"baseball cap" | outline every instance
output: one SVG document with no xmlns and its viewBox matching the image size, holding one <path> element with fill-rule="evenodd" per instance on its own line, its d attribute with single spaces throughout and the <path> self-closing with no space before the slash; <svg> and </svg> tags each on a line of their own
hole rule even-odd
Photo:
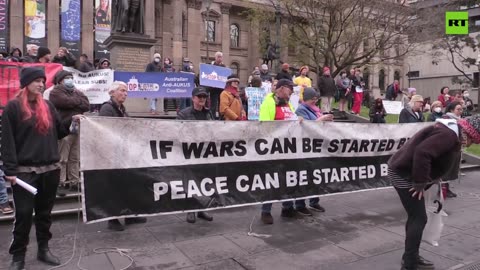
<svg viewBox="0 0 480 270">
<path fill-rule="evenodd" d="M 293 91 L 293 89 L 294 85 L 292 81 L 287 79 L 281 79 L 277 82 L 276 89 L 278 89 L 283 86 L 287 87 L 291 90 Z"/>
<path fill-rule="evenodd" d="M 197 88 L 194 88 L 192 92 L 192 96 L 207 95 L 208 97 L 208 93 L 205 88 L 199 87 L 195 87 Z"/>
</svg>

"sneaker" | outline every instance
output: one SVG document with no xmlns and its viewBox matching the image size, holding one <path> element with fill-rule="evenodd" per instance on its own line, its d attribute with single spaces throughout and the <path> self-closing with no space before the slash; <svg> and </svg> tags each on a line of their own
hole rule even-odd
<svg viewBox="0 0 480 270">
<path fill-rule="evenodd" d="M 449 189 L 448 188 L 446 197 L 449 198 L 453 198 L 457 197 L 457 194 L 456 194 Z"/>
<path fill-rule="evenodd" d="M 273 224 L 273 218 L 271 214 L 272 213 L 263 213 L 262 211 L 261 215 L 261 219 L 263 223 L 269 225 L 269 224 Z"/>
<path fill-rule="evenodd" d="M 300 215 L 305 216 L 312 216 L 312 213 L 306 208 L 298 208 L 300 209 L 296 209 L 296 213 L 297 211 Z"/>
<path fill-rule="evenodd" d="M 108 223 L 108 229 L 114 231 L 124 231 L 124 226 L 120 223 L 121 222 L 117 219 L 113 220 L 109 220 Z"/>
<path fill-rule="evenodd" d="M 281 216 L 283 217 L 290 218 L 294 218 L 296 214 L 296 212 L 294 208 L 289 208 L 287 209 L 282 209 Z"/>
<path fill-rule="evenodd" d="M 147 222 L 147 218 L 143 217 L 135 217 L 131 218 L 125 218 L 125 224 L 128 225 L 135 224 L 139 224 L 146 223 Z"/>
<path fill-rule="evenodd" d="M 186 221 L 189 223 L 195 223 L 196 221 L 196 217 L 195 213 L 187 213 Z"/>
<path fill-rule="evenodd" d="M 319 212 L 323 212 L 322 213 L 326 211 L 325 208 L 318 204 L 314 204 L 316 205 L 311 205 L 309 206 L 311 210 Z"/>
<path fill-rule="evenodd" d="M 12 214 L 14 212 L 13 208 L 11 208 L 8 202 L 5 203 L 0 205 L 0 212 L 6 215 L 7 214 Z"/>
<path fill-rule="evenodd" d="M 207 221 L 213 221 L 213 217 L 207 213 L 203 211 L 201 211 L 197 213 L 197 217 L 201 219 L 203 219 Z"/>
</svg>

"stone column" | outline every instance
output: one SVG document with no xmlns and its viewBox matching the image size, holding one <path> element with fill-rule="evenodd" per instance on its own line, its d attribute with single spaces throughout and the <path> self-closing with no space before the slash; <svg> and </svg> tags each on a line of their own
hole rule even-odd
<svg viewBox="0 0 480 270">
<path fill-rule="evenodd" d="M 187 16 L 188 20 L 187 33 L 187 54 L 189 59 L 194 65 L 198 72 L 199 65 L 201 61 L 201 42 L 204 37 L 203 26 L 203 21 L 200 10 L 201 10 L 202 4 L 201 0 L 187 0 Z"/>
<path fill-rule="evenodd" d="M 47 14 L 47 20 L 48 18 L 47 27 L 47 46 L 51 49 L 52 53 L 52 57 L 55 55 L 60 44 L 60 20 L 59 22 L 60 16 L 60 9 L 58 1 L 48 1 Z"/>
<path fill-rule="evenodd" d="M 147 35 L 151 38 L 155 38 L 155 1 L 151 0 L 147 0 L 146 2 L 145 0 L 145 10 L 144 15 L 145 15 L 144 19 L 145 33 L 143 34 Z"/>
<path fill-rule="evenodd" d="M 10 30 L 11 28 L 10 35 L 10 47 L 17 47 L 24 51 L 24 24 L 25 24 L 23 15 L 24 11 L 24 1 L 10 1 Z"/>
<path fill-rule="evenodd" d="M 258 46 L 259 42 L 259 31 L 260 27 L 258 22 L 253 20 L 250 24 L 248 48 L 249 63 L 251 67 L 256 66 L 259 64 L 260 55 L 260 51 Z"/>
<path fill-rule="evenodd" d="M 85 53 L 91 61 L 93 61 L 94 55 L 94 15 L 94 0 L 82 0 L 82 18 L 81 22 L 82 26 L 82 31 L 81 35 L 82 41 L 81 53 Z M 54 2 L 53 0 L 49 2 Z"/>
<path fill-rule="evenodd" d="M 230 14 L 231 4 L 222 3 L 220 7 L 221 9 L 222 16 L 221 25 L 221 37 L 222 45 L 223 61 L 226 65 L 227 67 L 231 65 L 230 58 L 230 42 L 231 44 L 230 37 Z"/>
<path fill-rule="evenodd" d="M 162 18 L 163 27 L 162 42 L 163 51 L 162 52 L 162 62 L 165 57 L 173 58 L 172 41 L 173 37 L 173 33 L 172 31 L 174 26 L 172 20 L 173 15 L 172 15 L 175 11 L 172 6 L 172 2 L 173 1 L 167 0 L 168 1 L 164 1 Z"/>
<path fill-rule="evenodd" d="M 183 61 L 183 40 L 182 33 L 183 17 L 182 19 L 183 11 L 183 1 L 173 1 L 172 7 L 174 12 L 173 13 L 173 42 L 172 44 L 173 48 L 173 52 L 172 59 L 174 63 L 177 70 L 181 70 Z"/>
<path fill-rule="evenodd" d="M 288 30 L 289 32 L 288 24 L 286 23 L 287 19 L 282 17 L 281 26 L 281 32 L 280 43 L 281 41 L 280 48 L 280 58 L 279 60 L 283 62 L 287 62 L 288 64 L 288 39 L 284 37 L 288 37 L 289 35 Z"/>
</svg>

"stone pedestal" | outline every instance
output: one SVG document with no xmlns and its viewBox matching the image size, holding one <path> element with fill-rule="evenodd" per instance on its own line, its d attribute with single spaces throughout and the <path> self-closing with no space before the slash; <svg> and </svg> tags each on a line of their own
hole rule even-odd
<svg viewBox="0 0 480 270">
<path fill-rule="evenodd" d="M 150 38 L 150 36 L 131 33 L 114 33 L 104 42 L 110 52 L 110 60 L 113 69 L 117 71 L 144 72 L 146 65 L 152 61 L 152 56 L 150 51 L 151 47 L 155 45 L 156 41 L 155 39 Z"/>
</svg>

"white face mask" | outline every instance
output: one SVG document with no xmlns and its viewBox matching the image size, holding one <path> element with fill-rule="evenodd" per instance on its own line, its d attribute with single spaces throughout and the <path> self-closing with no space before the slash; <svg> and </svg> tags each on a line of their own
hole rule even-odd
<svg viewBox="0 0 480 270">
<path fill-rule="evenodd" d="M 463 97 L 464 96 L 465 97 L 469 97 L 469 93 L 464 93 Z"/>
<path fill-rule="evenodd" d="M 73 88 L 74 86 L 74 80 L 72 79 L 64 79 L 64 85 L 69 88 Z"/>
<path fill-rule="evenodd" d="M 160 58 L 156 58 L 153 60 L 157 63 L 161 62 L 160 61 Z"/>
<path fill-rule="evenodd" d="M 435 109 L 434 107 L 434 111 L 437 113 L 440 113 L 442 109 L 440 107 L 436 107 Z"/>
</svg>

